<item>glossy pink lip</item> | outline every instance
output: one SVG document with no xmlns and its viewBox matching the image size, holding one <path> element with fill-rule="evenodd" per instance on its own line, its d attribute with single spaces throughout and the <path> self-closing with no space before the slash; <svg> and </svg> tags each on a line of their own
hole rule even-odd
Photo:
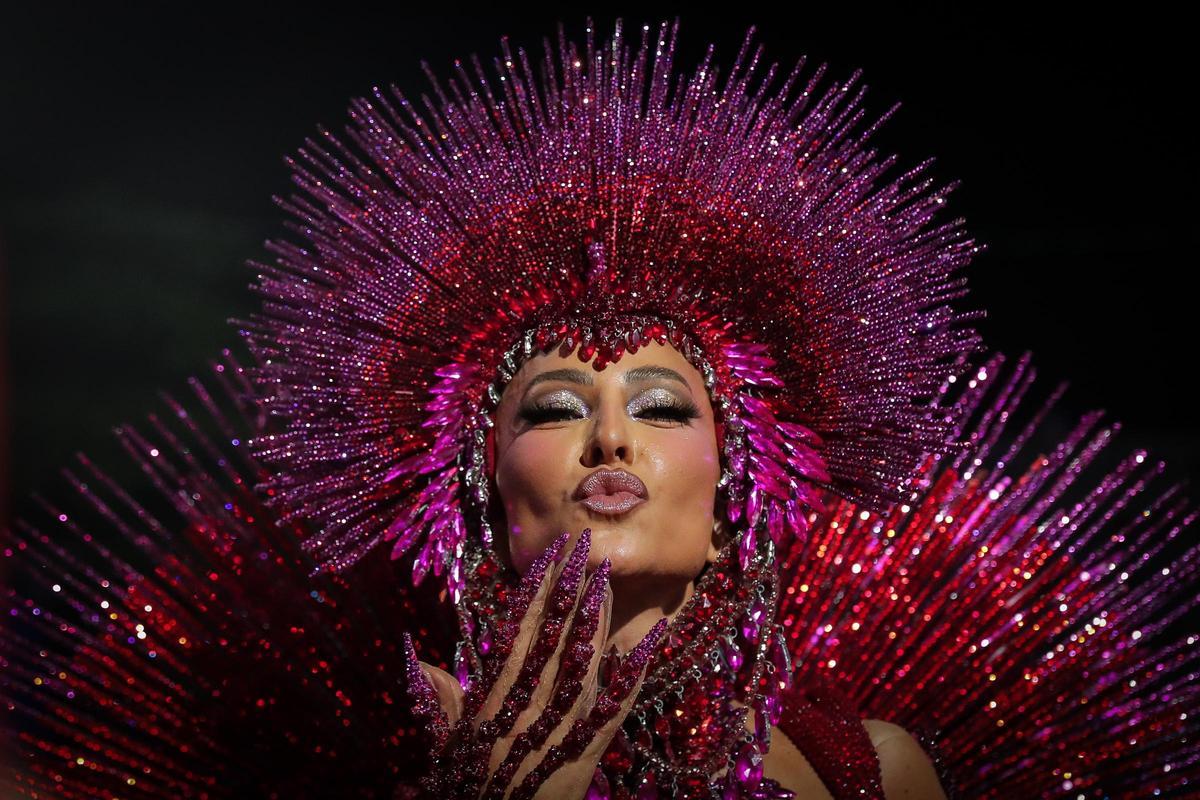
<svg viewBox="0 0 1200 800">
<path fill-rule="evenodd" d="M 618 515 L 627 512 L 647 499 L 647 490 L 642 481 L 633 474 L 623 471 L 601 469 L 590 474 L 581 481 L 575 490 L 574 499 L 578 500 L 586 507 L 601 514 Z"/>
</svg>

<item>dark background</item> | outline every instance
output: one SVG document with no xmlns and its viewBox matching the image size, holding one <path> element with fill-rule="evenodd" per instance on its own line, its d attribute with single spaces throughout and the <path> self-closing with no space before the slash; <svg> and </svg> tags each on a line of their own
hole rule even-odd
<svg viewBox="0 0 1200 800">
<path fill-rule="evenodd" d="M 197 7 L 8 11 L 0 38 L 0 274 L 6 329 L 6 480 L 10 511 L 25 512 L 30 491 L 62 491 L 56 472 L 80 449 L 121 476 L 131 472 L 109 429 L 157 409 L 157 388 L 185 397 L 185 379 L 237 339 L 225 320 L 254 310 L 246 258 L 268 259 L 262 241 L 286 234 L 270 196 L 291 190 L 283 160 L 321 123 L 340 132 L 349 98 L 393 81 L 412 98 L 427 90 L 420 59 L 445 76 L 454 58 L 478 53 L 489 66 L 502 34 L 535 53 L 561 17 L 570 36 L 582 40 L 585 11 L 515 14 L 506 4 L 489 13 L 418 17 L 358 16 L 345 7 L 309 16 L 290 9 L 223 12 Z M 991 346 L 1015 355 L 1032 348 L 1044 385 L 1069 378 L 1064 414 L 1100 407 L 1125 425 L 1115 449 L 1149 448 L 1177 479 L 1196 476 L 1198 428 L 1191 394 L 1195 300 L 1187 286 L 1194 257 L 1195 132 L 1187 121 L 1193 93 L 1183 24 L 1164 18 L 1081 19 L 1001 6 L 1003 16 L 789 10 L 787 18 L 763 11 L 711 14 L 640 5 L 622 12 L 628 29 L 681 14 L 679 65 L 690 71 L 712 40 L 724 75 L 749 24 L 756 24 L 768 59 L 789 68 L 801 54 L 830 65 L 827 82 L 863 68 L 872 119 L 898 100 L 904 105 L 874 141 L 907 168 L 932 155 L 936 181 L 962 180 L 948 204 L 988 249 L 971 266 L 972 306 L 989 309 L 981 330 Z M 600 39 L 610 34 L 615 14 L 595 15 Z"/>
</svg>

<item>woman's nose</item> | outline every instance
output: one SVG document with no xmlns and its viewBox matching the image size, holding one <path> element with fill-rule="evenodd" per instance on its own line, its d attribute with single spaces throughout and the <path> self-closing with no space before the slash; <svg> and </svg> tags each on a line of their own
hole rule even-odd
<svg viewBox="0 0 1200 800">
<path fill-rule="evenodd" d="M 613 463 L 631 463 L 634 456 L 634 444 L 629 423 L 623 409 L 602 405 L 594 415 L 589 431 L 588 440 L 585 444 L 582 460 L 583 465 L 590 468 Z"/>
</svg>

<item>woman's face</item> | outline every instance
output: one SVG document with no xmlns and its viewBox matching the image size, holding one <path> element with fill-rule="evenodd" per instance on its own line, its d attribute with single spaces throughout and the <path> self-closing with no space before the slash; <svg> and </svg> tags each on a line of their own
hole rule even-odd
<svg viewBox="0 0 1200 800">
<path fill-rule="evenodd" d="M 598 371 L 572 353 L 563 358 L 557 350 L 529 359 L 505 389 L 496 417 L 495 481 L 506 516 L 508 553 L 514 568 L 523 575 L 531 563 L 563 530 L 570 533 L 569 549 L 585 527 L 593 531 L 589 562 L 594 568 L 606 555 L 611 561 L 613 582 L 647 580 L 690 581 L 718 554 L 713 542 L 714 505 L 720 469 L 712 408 L 699 372 L 673 347 L 653 342 Z"/>
</svg>

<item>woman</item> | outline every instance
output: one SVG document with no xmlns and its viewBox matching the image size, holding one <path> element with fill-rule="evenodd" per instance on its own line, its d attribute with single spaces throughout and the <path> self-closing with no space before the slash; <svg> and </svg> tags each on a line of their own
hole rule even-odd
<svg viewBox="0 0 1200 800">
<path fill-rule="evenodd" d="M 585 45 L 548 44 L 539 82 L 525 52 L 503 45 L 495 82 L 474 62 L 418 109 L 396 90 L 356 101 L 345 140 L 324 132 L 291 162 L 300 194 L 284 202 L 304 243 L 271 242 L 275 264 L 255 264 L 264 311 L 239 325 L 254 363 L 227 354 L 212 368 L 221 393 L 196 380 L 196 401 L 119 435 L 167 502 L 143 503 L 86 461 L 73 481 L 82 509 L 46 502 L 48 530 L 27 522 L 6 533 L 5 556 L 15 564 L 0 652 L 18 767 L 5 778 L 9 794 L 121 797 L 458 795 L 769 796 L 787 791 L 831 797 L 972 796 L 1185 794 L 1200 767 L 1188 748 L 1197 728 L 1194 642 L 1171 626 L 1193 609 L 1194 547 L 1176 561 L 1164 549 L 1196 516 L 1175 488 L 1149 498 L 1153 466 L 1138 452 L 1076 502 L 1067 492 L 1111 436 L 1092 415 L 1019 471 L 1045 408 L 1020 427 L 1032 371 L 1023 357 L 1005 380 L 999 354 L 970 367 L 980 338 L 951 303 L 966 293 L 958 272 L 979 249 L 956 222 L 935 223 L 950 187 L 932 187 L 920 166 L 889 182 L 861 124 L 857 78 L 826 86 L 797 66 L 778 91 L 751 81 L 760 56 L 746 43 L 723 83 L 708 57 L 686 81 L 674 74 L 675 28 L 666 25 L 630 50 L 620 28 L 599 48 L 589 27 Z"/>
<path fill-rule="evenodd" d="M 504 48 L 502 94 L 475 90 L 472 78 L 437 94 L 445 106 L 431 121 L 407 125 L 405 98 L 380 95 L 356 108 L 365 124 L 353 137 L 401 193 L 377 193 L 375 172 L 334 139 L 310 149 L 301 180 L 335 215 L 317 224 L 317 252 L 288 252 L 286 268 L 262 287 L 283 312 L 245 324 L 269 382 L 278 386 L 274 411 L 292 418 L 286 434 L 268 438 L 256 451 L 282 477 L 268 482 L 277 504 L 318 523 L 306 546 L 322 565 L 343 571 L 383 540 L 394 540 L 393 557 L 416 548 L 415 580 L 441 567 L 461 621 L 457 679 L 486 671 L 484 637 L 499 635 L 500 602 L 557 533 L 591 527 L 613 564 L 617 652 L 643 637 L 660 614 L 677 614 L 623 733 L 599 782 L 622 792 L 685 794 L 760 792 L 761 764 L 784 706 L 789 647 L 775 621 L 779 590 L 774 550 L 805 534 L 828 489 L 870 508 L 887 508 L 926 453 L 946 452 L 956 415 L 931 413 L 927 401 L 980 345 L 966 314 L 939 304 L 964 294 L 956 272 L 976 249 L 955 223 L 930 226 L 944 192 L 922 195 L 910 176 L 876 187 L 881 169 L 851 130 L 859 115 L 846 85 L 814 93 L 820 72 L 802 86 L 798 67 L 778 95 L 751 95 L 750 36 L 720 93 L 707 60 L 685 88 L 671 96 L 673 36 L 664 25 L 655 47 L 647 25 L 635 54 L 618 27 L 610 43 L 547 47 L 545 74 L 564 76 L 537 84 L 525 54 Z M 632 478 L 581 473 L 598 455 L 573 452 L 564 442 L 587 426 L 521 428 L 547 415 L 591 417 L 584 393 L 556 385 L 557 410 L 532 407 L 551 385 L 531 375 L 532 399 L 514 377 L 550 356 L 588 366 L 570 373 L 577 383 L 665 347 L 702 378 L 685 394 L 659 370 L 655 396 L 710 425 L 676 430 L 654 448 L 660 461 L 669 441 L 692 471 L 663 475 L 655 498 Z M 450 771 L 428 787 L 433 794 L 473 793 L 486 772 L 459 729 L 440 761 Z M 718 518 L 725 529 L 724 557 L 696 588 L 705 603 L 681 612 L 705 559 L 677 541 L 701 536 L 708 561 L 719 561 L 713 530 Z M 596 491 L 646 506 L 607 525 L 579 513 Z M 872 763 L 830 781 L 880 796 L 878 766 Z M 839 759 L 843 767 L 876 757 L 862 729 Z M 331 414 L 323 385 L 361 382 Z M 295 277 L 312 275 L 350 292 L 311 294 Z M 427 386 L 432 400 L 425 407 L 386 399 Z M 574 784 L 601 755 L 603 740 L 574 769 Z M 507 719 L 483 738 L 516 734 Z M 895 748 L 898 729 L 874 729 Z M 370 436 L 360 424 L 396 435 Z M 484 697 L 463 700 L 473 713 Z M 311 170 L 332 168 L 331 182 Z M 354 176 L 337 163 L 360 165 Z"/>
<path fill-rule="evenodd" d="M 504 510 L 503 530 L 517 533 L 497 540 L 503 563 L 525 576 L 541 554 L 555 550 L 556 531 L 583 531 L 576 545 L 587 558 L 587 573 L 599 575 L 578 593 L 578 609 L 587 606 L 583 598 L 603 595 L 603 603 L 577 624 L 582 632 L 593 631 L 591 655 L 583 681 L 556 683 L 566 673 L 563 654 L 572 648 L 564 634 L 520 719 L 490 754 L 487 774 L 495 774 L 516 739 L 549 704 L 569 710 L 530 759 L 514 773 L 513 785 L 520 784 L 547 745 L 561 743 L 574 719 L 586 717 L 596 698 L 602 652 L 632 653 L 641 642 L 657 646 L 660 619 L 672 620 L 694 593 L 697 576 L 717 559 L 724 537 L 715 505 L 720 468 L 713 409 L 701 374 L 673 346 L 653 343 L 598 372 L 579 362 L 578 347 L 566 354 L 556 351 L 530 358 L 506 387 L 496 414 L 495 481 Z M 877 754 L 886 797 L 945 797 L 933 766 L 914 739 L 898 726 L 875 719 L 863 721 Z M 596 732 L 583 756 L 564 765 L 543 784 L 540 797 L 583 797 L 591 786 L 598 762 L 635 699 L 643 671 L 618 712 Z M 834 797 L 802 754 L 774 725 L 762 764 L 763 776 L 800 797 Z M 517 679 L 535 636 L 552 617 L 559 628 L 564 617 L 547 611 L 550 579 L 539 583 L 540 592 L 512 647 L 514 653 L 489 693 L 475 722 L 493 718 Z M 450 726 L 463 717 L 463 689 L 454 677 L 432 665 L 420 664 L 432 680 Z M 464 779 L 439 787 L 444 797 Z M 550 574 L 543 563 L 532 572 Z M 755 730 L 752 712 L 745 727 Z"/>
</svg>

